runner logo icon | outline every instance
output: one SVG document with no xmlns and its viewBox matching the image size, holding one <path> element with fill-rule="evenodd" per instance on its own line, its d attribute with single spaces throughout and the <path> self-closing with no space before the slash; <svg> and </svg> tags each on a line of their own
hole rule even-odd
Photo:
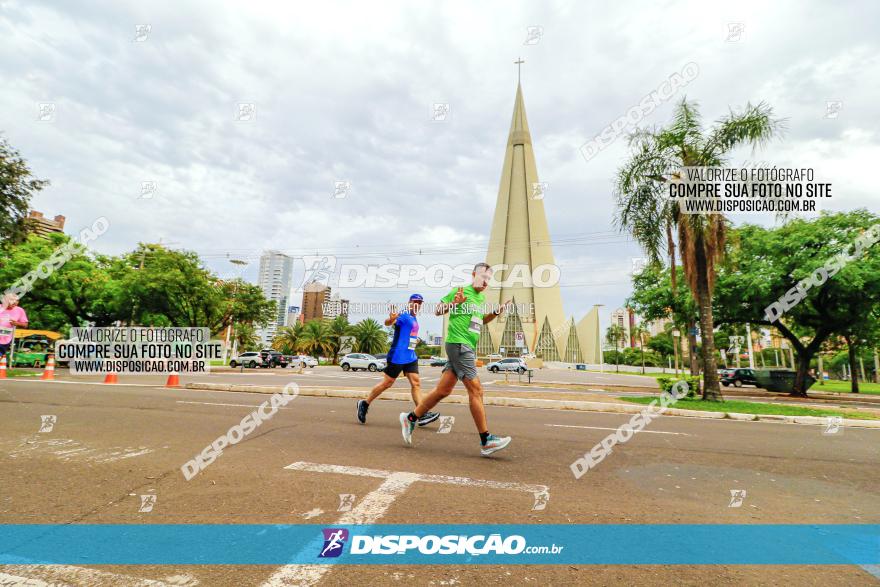
<svg viewBox="0 0 880 587">
<path fill-rule="evenodd" d="M 318 558 L 326 558 L 337 557 L 342 554 L 344 545 L 349 537 L 349 531 L 345 529 L 326 528 L 322 530 L 324 537 L 324 541 L 322 549 Z"/>
</svg>

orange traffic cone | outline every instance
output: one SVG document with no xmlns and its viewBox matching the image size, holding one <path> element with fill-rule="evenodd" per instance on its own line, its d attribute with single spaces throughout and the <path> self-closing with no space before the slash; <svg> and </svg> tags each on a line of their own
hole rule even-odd
<svg viewBox="0 0 880 587">
<path fill-rule="evenodd" d="M 172 372 L 168 377 L 165 386 L 167 388 L 180 388 L 179 375 L 177 372 Z"/>
<path fill-rule="evenodd" d="M 55 373 L 54 375 L 55 368 L 55 364 L 54 355 L 49 355 L 47 364 L 43 373 L 40 380 L 55 380 Z"/>
<path fill-rule="evenodd" d="M 7 379 L 7 360 L 4 354 L 0 359 L 0 379 Z"/>
<path fill-rule="evenodd" d="M 103 382 L 105 384 L 117 384 L 118 382 L 118 377 L 116 373 L 112 372 L 108 373 L 107 374 Z"/>
</svg>

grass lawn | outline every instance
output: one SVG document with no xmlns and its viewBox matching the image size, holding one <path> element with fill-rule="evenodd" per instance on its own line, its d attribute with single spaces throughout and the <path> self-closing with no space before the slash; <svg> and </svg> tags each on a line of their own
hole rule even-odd
<svg viewBox="0 0 880 587">
<path fill-rule="evenodd" d="M 825 417 L 826 416 L 842 416 L 855 419 L 880 419 L 880 417 L 865 413 L 846 410 L 825 409 L 778 404 L 737 401 L 714 402 L 697 399 L 685 399 L 678 400 L 672 407 L 683 409 L 706 411 L 716 411 L 752 414 Z M 620 398 L 633 403 L 648 404 L 656 398 L 651 397 L 628 397 L 630 398 Z"/>
<path fill-rule="evenodd" d="M 42 370 L 38 371 L 31 371 L 20 369 L 9 369 L 7 372 L 8 377 L 38 377 L 42 375 Z"/>
<path fill-rule="evenodd" d="M 647 372 L 643 374 L 639 371 L 626 371 L 622 370 L 618 372 L 612 368 L 601 372 L 597 370 L 589 370 L 586 372 L 595 373 L 629 375 L 635 375 L 654 378 L 665 377 L 675 377 L 674 370 L 666 373 L 655 373 Z M 632 366 L 626 366 L 630 368 Z"/>
<path fill-rule="evenodd" d="M 818 381 L 810 388 L 809 392 L 844 393 L 850 393 L 850 388 L 851 384 L 849 381 L 835 380 L 828 380 L 821 386 Z M 880 384 L 874 383 L 868 383 L 859 381 L 859 387 L 860 393 L 875 395 L 880 395 Z"/>
</svg>

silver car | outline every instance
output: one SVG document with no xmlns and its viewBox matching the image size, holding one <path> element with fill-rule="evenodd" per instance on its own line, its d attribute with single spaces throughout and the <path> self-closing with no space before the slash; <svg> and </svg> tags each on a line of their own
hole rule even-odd
<svg viewBox="0 0 880 587">
<path fill-rule="evenodd" d="M 528 370 L 528 368 L 524 360 L 520 358 L 507 358 L 492 362 L 487 365 L 487 369 L 491 372 L 496 373 L 500 371 L 515 371 L 521 374 Z"/>
<path fill-rule="evenodd" d="M 386 359 L 379 359 L 372 355 L 364 353 L 351 353 L 342 357 L 340 361 L 341 368 L 345 371 L 354 370 L 366 370 L 373 371 L 384 370 L 386 366 Z"/>
</svg>

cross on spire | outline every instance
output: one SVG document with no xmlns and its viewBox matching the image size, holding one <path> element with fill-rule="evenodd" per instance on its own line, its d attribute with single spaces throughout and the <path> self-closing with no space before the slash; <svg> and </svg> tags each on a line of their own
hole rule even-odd
<svg viewBox="0 0 880 587">
<path fill-rule="evenodd" d="M 521 73 L 521 64 L 524 63 L 524 59 L 523 61 L 520 56 L 517 61 L 513 62 L 518 65 L 518 84 L 520 83 Z"/>
</svg>

